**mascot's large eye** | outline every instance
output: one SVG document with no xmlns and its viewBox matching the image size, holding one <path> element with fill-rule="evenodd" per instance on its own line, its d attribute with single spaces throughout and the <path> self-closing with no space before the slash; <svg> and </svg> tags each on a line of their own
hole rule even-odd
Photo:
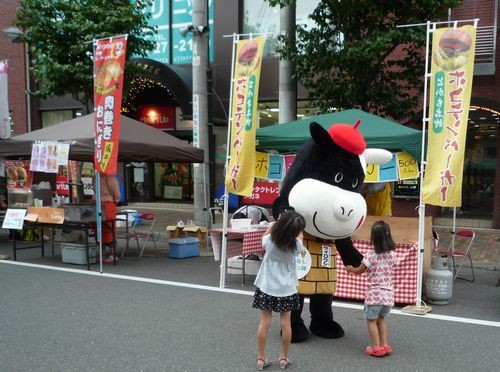
<svg viewBox="0 0 500 372">
<path fill-rule="evenodd" d="M 336 174 L 335 177 L 335 181 L 336 183 L 340 183 L 343 179 L 343 173 L 340 172 Z"/>
<path fill-rule="evenodd" d="M 356 177 L 354 180 L 353 178 L 352 185 L 353 189 L 355 189 L 358 185 L 359 181 Z"/>
</svg>

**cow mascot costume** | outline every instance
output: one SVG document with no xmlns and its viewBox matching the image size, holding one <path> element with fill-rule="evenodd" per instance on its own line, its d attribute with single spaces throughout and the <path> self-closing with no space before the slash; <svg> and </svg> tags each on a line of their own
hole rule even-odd
<svg viewBox="0 0 500 372">
<path fill-rule="evenodd" d="M 353 246 L 351 235 L 364 223 L 367 208 L 365 201 L 359 192 L 364 180 L 367 163 L 381 164 L 390 160 L 392 155 L 389 151 L 377 149 L 366 149 L 365 140 L 357 128 L 360 123 L 359 119 L 354 125 L 342 124 L 334 124 L 328 131 L 314 121 L 310 125 L 310 133 L 312 138 L 305 142 L 297 154 L 283 181 L 279 196 L 273 204 L 273 215 L 276 220 L 280 213 L 290 206 L 303 215 L 306 221 L 304 244 L 309 250 L 312 260 L 312 267 L 306 276 L 300 280 L 298 291 L 302 305 L 300 310 L 292 311 L 291 321 L 292 331 L 292 342 L 301 342 L 308 338 L 309 332 L 301 316 L 304 298 L 309 296 L 311 320 L 309 329 L 311 333 L 324 338 L 341 338 L 344 334 L 344 330 L 333 318 L 332 303 L 337 281 L 336 252 L 339 253 L 345 265 L 359 266 L 363 257 Z"/>
</svg>

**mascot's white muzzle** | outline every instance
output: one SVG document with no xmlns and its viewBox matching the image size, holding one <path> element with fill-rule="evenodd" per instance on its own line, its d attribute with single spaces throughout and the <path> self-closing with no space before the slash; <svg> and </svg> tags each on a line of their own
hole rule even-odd
<svg viewBox="0 0 500 372">
<path fill-rule="evenodd" d="M 365 219 L 367 209 L 365 199 L 358 193 L 348 191 L 332 185 L 313 179 L 308 178 L 300 181 L 291 189 L 289 196 L 289 204 L 294 207 L 297 212 L 303 215 L 306 221 L 306 232 L 312 235 L 326 239 L 338 239 L 347 237 L 353 234 L 363 223 Z"/>
</svg>

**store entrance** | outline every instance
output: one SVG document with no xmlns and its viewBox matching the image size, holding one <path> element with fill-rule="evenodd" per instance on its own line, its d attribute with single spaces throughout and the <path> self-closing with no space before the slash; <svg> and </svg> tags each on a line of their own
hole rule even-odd
<svg viewBox="0 0 500 372">
<path fill-rule="evenodd" d="M 128 202 L 150 202 L 154 201 L 154 166 L 152 163 L 140 162 L 131 162 L 126 164 L 127 192 Z"/>
</svg>

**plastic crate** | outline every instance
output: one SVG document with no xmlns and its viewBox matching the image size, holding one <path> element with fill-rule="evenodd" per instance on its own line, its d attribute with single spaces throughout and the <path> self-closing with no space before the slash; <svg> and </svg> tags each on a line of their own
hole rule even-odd
<svg viewBox="0 0 500 372">
<path fill-rule="evenodd" d="M 67 263 L 83 265 L 87 265 L 86 248 L 85 244 L 75 243 L 61 242 L 62 263 Z M 96 244 L 89 244 L 89 263 L 96 263 Z"/>
<path fill-rule="evenodd" d="M 182 238 L 171 239 L 167 242 L 169 242 L 169 257 L 174 258 L 185 258 L 199 256 L 200 254 L 199 239 L 192 237 L 184 237 Z"/>
</svg>

